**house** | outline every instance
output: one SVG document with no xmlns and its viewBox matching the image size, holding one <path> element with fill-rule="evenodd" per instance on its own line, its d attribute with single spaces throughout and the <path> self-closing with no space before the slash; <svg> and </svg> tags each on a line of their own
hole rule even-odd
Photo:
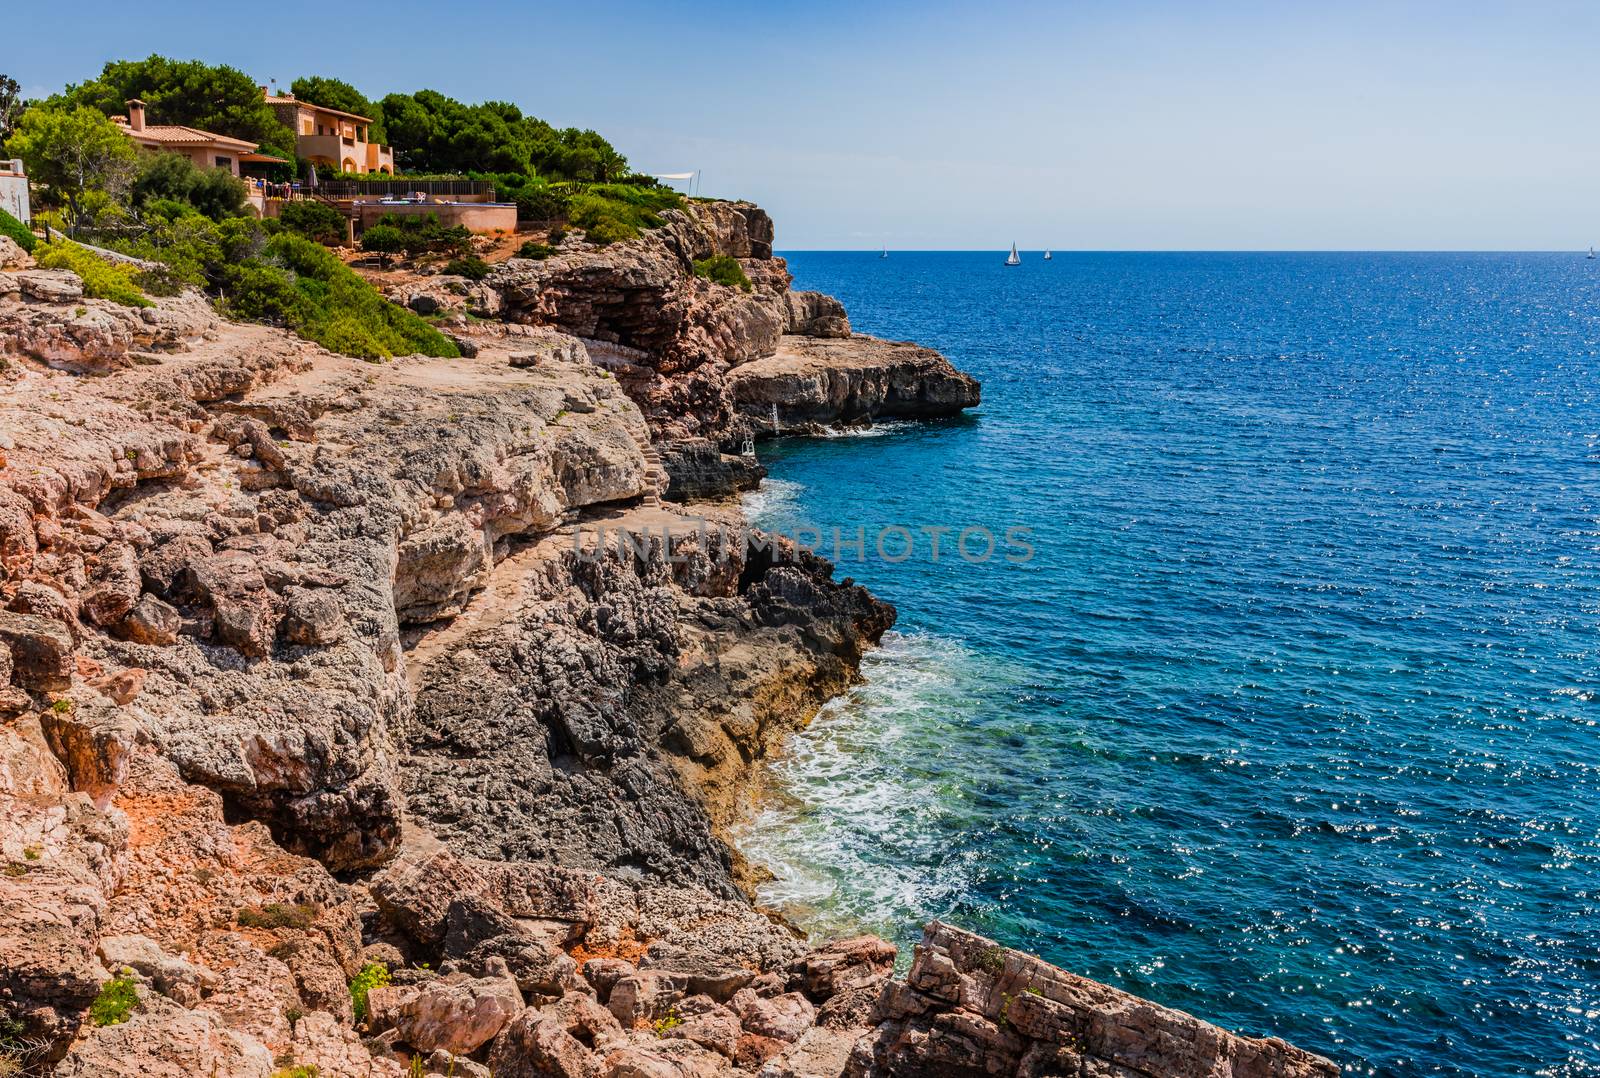
<svg viewBox="0 0 1600 1078">
<path fill-rule="evenodd" d="M 296 99 L 291 93 L 274 96 L 267 87 L 262 87 L 263 96 L 283 123 L 296 133 L 296 155 L 323 169 L 352 174 L 394 174 L 392 147 L 370 141 L 370 118 Z"/>
<path fill-rule="evenodd" d="M 22 160 L 0 160 L 0 208 L 23 223 L 29 222 L 31 218 L 28 182 Z"/>
<path fill-rule="evenodd" d="M 174 152 L 190 158 L 198 167 L 207 169 L 216 167 L 225 168 L 234 176 L 241 176 L 241 168 L 253 165 L 288 164 L 284 159 L 258 153 L 256 143 L 181 125 L 153 125 L 146 122 L 146 105 L 142 100 L 132 99 L 127 102 L 129 116 L 112 118 L 125 134 L 142 148 L 160 152 Z"/>
</svg>

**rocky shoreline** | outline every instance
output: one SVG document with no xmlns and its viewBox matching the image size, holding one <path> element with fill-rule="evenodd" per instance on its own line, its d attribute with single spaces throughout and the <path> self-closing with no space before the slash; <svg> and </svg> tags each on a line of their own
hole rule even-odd
<svg viewBox="0 0 1600 1078">
<path fill-rule="evenodd" d="M 468 358 L 362 364 L 264 327 L 223 323 L 193 294 L 138 311 L 86 298 L 72 273 L 32 270 L 19 250 L 0 246 L 0 964 L 0 1058 L 54 1075 L 362 1076 L 425 1073 L 510 1076 L 1335 1075 L 1334 1065 L 1277 1041 L 1241 1038 L 943 925 L 930 926 L 904 977 L 893 977 L 894 947 L 870 936 L 815 946 L 746 897 L 753 872 L 722 837 L 760 760 L 858 677 L 859 658 L 893 623 L 894 611 L 817 558 L 697 527 L 730 508 L 671 504 L 726 498 L 761 481 L 750 446 L 775 408 L 781 430 L 957 414 L 978 402 L 978 384 L 930 350 L 857 336 L 830 297 L 792 291 L 766 215 L 750 204 L 696 203 L 639 241 L 598 249 L 573 236 L 547 261 L 510 259 L 482 282 L 427 277 L 395 288 L 394 299 L 444 318 Z M 749 291 L 694 277 L 693 261 L 716 253 L 741 260 Z M 585 524 L 633 539 L 596 554 L 571 539 Z"/>
</svg>

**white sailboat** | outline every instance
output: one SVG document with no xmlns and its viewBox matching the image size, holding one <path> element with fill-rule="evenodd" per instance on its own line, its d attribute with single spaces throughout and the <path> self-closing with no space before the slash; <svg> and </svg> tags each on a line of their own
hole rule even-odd
<svg viewBox="0 0 1600 1078">
<path fill-rule="evenodd" d="M 1043 260 L 1047 261 L 1052 260 L 1053 255 L 1048 249 L 1043 252 Z"/>
<path fill-rule="evenodd" d="M 886 259 L 889 257 L 889 253 L 885 245 L 879 258 Z"/>
<path fill-rule="evenodd" d="M 1595 250 L 1593 246 L 1591 246 L 1588 253 L 1587 258 L 1591 260 L 1595 259 L 1596 255 Z"/>
<path fill-rule="evenodd" d="M 1019 266 L 1021 262 L 1016 245 L 1013 243 L 1010 253 L 1004 264 L 1007 266 Z"/>
</svg>

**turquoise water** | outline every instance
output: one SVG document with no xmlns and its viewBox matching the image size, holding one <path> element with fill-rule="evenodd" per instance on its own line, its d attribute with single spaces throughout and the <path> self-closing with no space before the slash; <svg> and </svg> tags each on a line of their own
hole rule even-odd
<svg viewBox="0 0 1600 1078">
<path fill-rule="evenodd" d="M 1036 556 L 1025 565 L 918 556 L 839 565 L 900 608 L 898 630 L 866 664 L 867 683 L 795 738 L 742 845 L 778 873 L 766 894 L 818 931 L 871 927 L 905 944 L 929 916 L 956 918 L 1075 970 L 1253 1034 L 1277 1034 L 1336 1058 L 1354 1074 L 1600 1075 L 1600 264 L 1565 255 L 1067 254 L 1005 270 L 998 254 L 790 254 L 798 285 L 838 294 L 859 330 L 934 345 L 985 383 L 982 410 L 961 422 L 881 427 L 866 436 L 762 444 L 773 478 L 748 504 L 763 523 L 792 528 L 1030 526 Z"/>
</svg>

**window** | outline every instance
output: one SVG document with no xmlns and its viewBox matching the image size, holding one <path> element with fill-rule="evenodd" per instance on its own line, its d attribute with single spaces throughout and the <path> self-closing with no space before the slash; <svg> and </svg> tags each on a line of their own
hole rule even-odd
<svg viewBox="0 0 1600 1078">
<path fill-rule="evenodd" d="M 232 159 L 227 156 L 219 156 L 215 157 L 215 166 L 221 168 L 232 169 Z"/>
</svg>

